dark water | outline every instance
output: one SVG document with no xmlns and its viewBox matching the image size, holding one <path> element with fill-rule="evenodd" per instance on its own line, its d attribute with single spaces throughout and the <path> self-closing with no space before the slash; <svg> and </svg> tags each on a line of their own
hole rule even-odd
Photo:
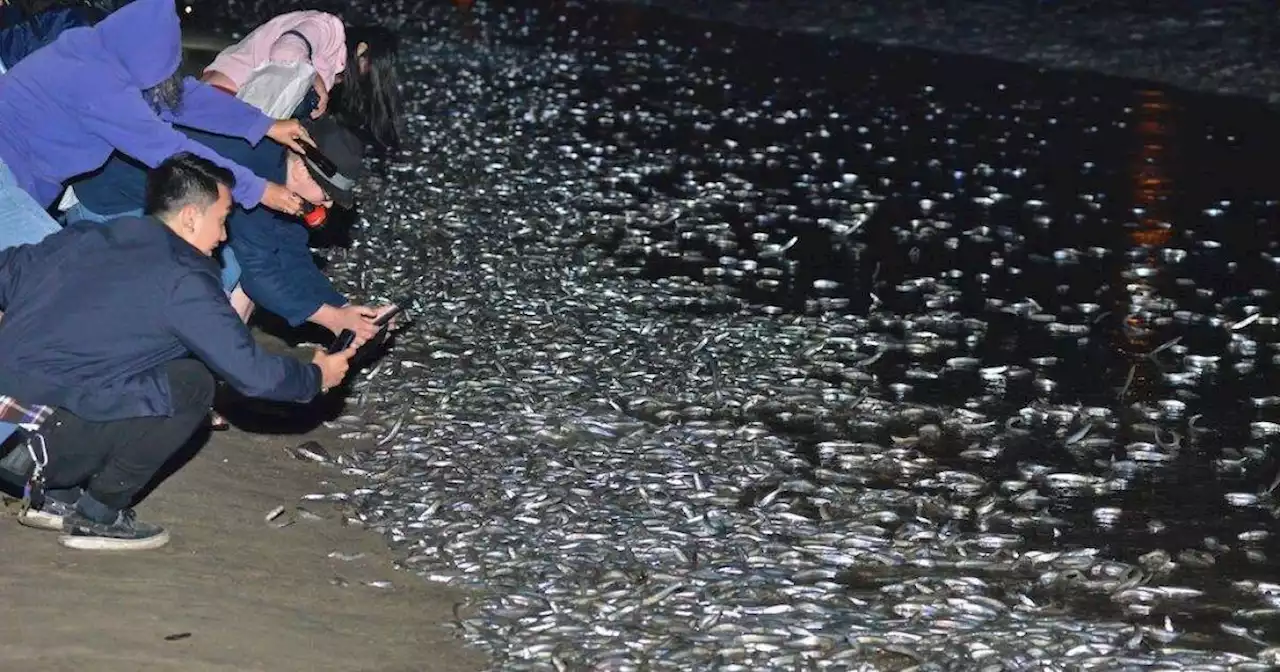
<svg viewBox="0 0 1280 672">
<path fill-rule="evenodd" d="M 633 179 L 601 179 L 602 201 L 581 206 L 605 219 L 646 203 L 681 203 L 680 216 L 654 214 L 643 246 L 620 234 L 606 244 L 621 265 L 649 278 L 687 276 L 729 286 L 756 309 L 786 316 L 832 310 L 877 316 L 876 328 L 899 340 L 930 330 L 939 336 L 925 352 L 890 351 L 870 367 L 884 398 L 895 398 L 894 383 L 910 382 L 903 400 L 1010 413 L 1029 405 L 1060 404 L 1108 408 L 1121 421 L 1112 452 L 1096 459 L 1123 459 L 1134 421 L 1161 400 L 1181 401 L 1186 411 L 1153 421 L 1183 438 L 1175 460 L 1131 478 L 1128 489 L 1106 497 L 1062 498 L 1052 511 L 1072 524 L 1058 528 L 1060 543 L 1104 546 L 1108 555 L 1131 562 L 1147 550 L 1201 548 L 1209 536 L 1230 547 L 1209 570 L 1184 570 L 1185 582 L 1210 589 L 1207 576 L 1266 579 L 1278 576 L 1261 558 L 1280 551 L 1272 541 L 1238 542 L 1237 533 L 1270 528 L 1276 518 L 1264 507 L 1230 507 L 1226 492 L 1259 492 L 1275 477 L 1271 437 L 1250 437 L 1250 422 L 1279 420 L 1273 359 L 1278 353 L 1276 281 L 1276 117 L 1248 100 L 1198 96 L 1126 80 L 1045 71 L 981 59 L 860 45 L 817 36 L 784 36 L 674 18 L 632 7 L 517 2 L 495 5 L 494 12 L 516 7 L 518 42 L 570 53 L 597 73 L 565 83 L 572 100 L 584 103 L 583 135 L 612 151 L 584 161 L 606 176 L 627 165 Z M 1025 367 L 1028 375 L 993 386 L 974 372 L 944 367 L 952 357 L 975 357 L 985 366 Z M 1083 472 L 1097 471 L 1033 435 L 1018 454 Z M 964 467 L 992 479 L 1012 477 L 1014 459 Z M 1092 522 L 1098 505 L 1123 508 L 1121 520 L 1105 530 Z M 762 256 L 762 245 L 794 239 L 783 257 Z M 742 269 L 743 259 L 759 264 L 734 276 L 706 268 Z M 1196 426 L 1211 430 L 1192 439 L 1186 419 L 1198 415 Z M 1255 312 L 1263 317 L 1235 332 L 1229 327 Z M 1214 364 L 1197 366 L 1190 356 L 1221 356 Z M 910 283 L 935 278 L 955 291 Z M 1248 456 L 1234 471 L 1214 460 L 1239 458 Z M 1168 524 L 1159 535 L 1146 529 L 1152 519 Z M 833 290 L 814 289 L 821 279 L 840 284 Z M 778 281 L 774 289 L 756 285 L 766 277 Z M 832 223 L 856 230 L 834 234 Z M 910 378 L 910 369 L 937 375 Z"/>
</svg>

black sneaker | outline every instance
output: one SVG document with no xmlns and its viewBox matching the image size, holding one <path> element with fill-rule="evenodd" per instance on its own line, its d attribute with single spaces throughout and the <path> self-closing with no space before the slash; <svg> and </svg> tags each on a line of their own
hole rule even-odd
<svg viewBox="0 0 1280 672">
<path fill-rule="evenodd" d="M 83 550 L 143 550 L 163 547 L 169 540 L 169 533 L 163 527 L 137 521 L 135 512 L 130 508 L 120 512 L 113 523 L 105 524 L 88 519 L 77 511 L 63 518 L 63 529 L 65 533 L 59 540 L 62 545 L 71 548 Z"/>
</svg>

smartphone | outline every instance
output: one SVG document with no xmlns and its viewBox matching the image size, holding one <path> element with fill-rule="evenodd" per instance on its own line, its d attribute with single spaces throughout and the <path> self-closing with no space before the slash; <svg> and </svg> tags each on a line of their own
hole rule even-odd
<svg viewBox="0 0 1280 672">
<path fill-rule="evenodd" d="M 304 150 L 304 156 L 314 164 L 325 176 L 332 176 L 338 173 L 336 166 L 328 157 L 321 153 L 319 149 L 304 142 L 300 143 Z"/>
<path fill-rule="evenodd" d="M 344 329 L 338 335 L 326 350 L 326 354 L 335 354 L 346 350 L 354 342 L 355 334 L 352 330 Z"/>
<path fill-rule="evenodd" d="M 386 325 L 389 321 L 402 312 L 412 303 L 413 297 L 406 295 L 392 303 L 390 309 L 380 316 L 374 321 L 374 325 L 380 327 Z"/>
</svg>

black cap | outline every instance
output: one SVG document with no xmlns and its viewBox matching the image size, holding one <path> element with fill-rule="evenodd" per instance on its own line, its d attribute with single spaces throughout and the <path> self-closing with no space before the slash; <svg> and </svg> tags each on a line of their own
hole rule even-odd
<svg viewBox="0 0 1280 672">
<path fill-rule="evenodd" d="M 301 143 L 308 151 L 301 157 L 310 173 L 335 203 L 348 209 L 354 201 L 353 191 L 364 170 L 364 143 L 352 132 L 329 117 L 323 117 L 317 120 L 309 120 L 304 124 L 316 144 L 315 148 L 307 147 L 305 142 Z"/>
</svg>

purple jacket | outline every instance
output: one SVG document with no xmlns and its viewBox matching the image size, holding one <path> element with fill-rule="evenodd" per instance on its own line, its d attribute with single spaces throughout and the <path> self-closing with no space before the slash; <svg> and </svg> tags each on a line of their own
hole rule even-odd
<svg viewBox="0 0 1280 672">
<path fill-rule="evenodd" d="M 43 206 L 50 207 L 61 191 L 64 180 L 100 168 L 115 149 L 152 168 L 177 152 L 191 151 L 231 170 L 238 181 L 232 197 L 247 209 L 259 204 L 267 182 L 171 127 L 172 123 L 259 143 L 275 120 L 233 97 L 189 78 L 185 81 L 184 102 L 178 113 L 156 114 L 140 92 L 162 82 L 178 69 L 182 55 L 180 24 L 173 0 L 134 0 L 94 26 L 68 29 L 50 44 L 30 54 L 0 79 L 0 156 L 23 188 Z"/>
</svg>

